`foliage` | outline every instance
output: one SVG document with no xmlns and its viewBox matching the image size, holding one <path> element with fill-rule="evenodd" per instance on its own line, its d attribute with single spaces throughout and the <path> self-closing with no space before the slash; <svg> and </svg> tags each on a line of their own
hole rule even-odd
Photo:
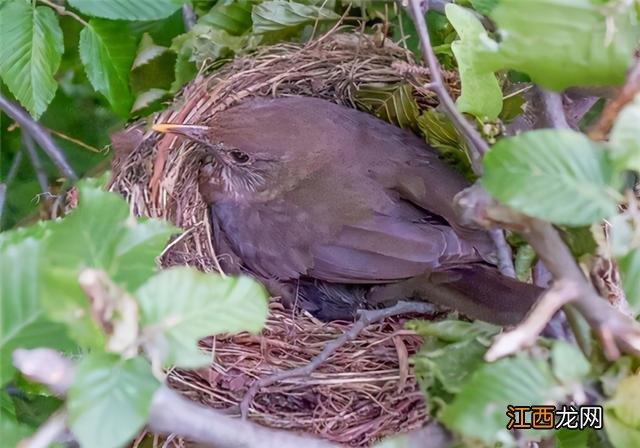
<svg viewBox="0 0 640 448">
<path fill-rule="evenodd" d="M 201 337 L 222 332 L 257 331 L 264 325 L 267 313 L 266 292 L 261 285 L 247 278 L 234 278 L 196 272 L 190 268 L 176 268 L 157 273 L 156 259 L 170 236 L 180 230 L 165 222 L 131 217 L 125 201 L 116 194 L 103 191 L 92 180 L 78 183 L 79 201 L 77 208 L 64 219 L 0 234 L 0 265 L 2 317 L 0 348 L 2 355 L 2 386 L 17 381 L 11 366 L 11 350 L 20 347 L 51 347 L 70 353 L 82 353 L 67 401 L 71 430 L 83 446 L 107 447 L 120 446 L 132 437 L 147 421 L 153 394 L 159 385 L 158 376 L 165 365 L 196 367 L 206 364 L 209 360 L 198 353 L 197 342 Z M 17 438 L 25 435 L 24 417 L 17 421 L 6 423 L 8 434 Z"/>
</svg>

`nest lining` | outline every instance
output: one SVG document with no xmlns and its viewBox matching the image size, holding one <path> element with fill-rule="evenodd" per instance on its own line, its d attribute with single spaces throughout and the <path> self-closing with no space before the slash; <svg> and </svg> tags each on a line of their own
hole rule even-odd
<svg viewBox="0 0 640 448">
<path fill-rule="evenodd" d="M 265 425 L 313 433 L 339 443 L 361 446 L 370 444 L 381 437 L 420 427 L 426 418 L 422 396 L 408 362 L 408 357 L 417 351 L 420 341 L 414 333 L 403 329 L 405 319 L 388 319 L 369 327 L 329 359 L 310 377 L 281 382 L 260 391 L 253 402 L 249 417 Z M 344 33 L 335 30 L 305 45 L 283 44 L 264 48 L 251 55 L 238 57 L 216 72 L 208 74 L 206 67 L 196 79 L 182 90 L 169 108 L 153 117 L 155 122 L 207 123 L 216 113 L 253 96 L 276 96 L 303 95 L 321 98 L 350 107 L 356 107 L 355 94 L 361 85 L 391 86 L 403 82 L 412 86 L 413 95 L 421 109 L 437 106 L 437 96 L 423 87 L 428 80 L 428 71 L 417 65 L 411 52 L 391 43 L 380 48 L 366 35 Z M 204 271 L 218 271 L 220 257 L 213 246 L 207 208 L 198 192 L 197 176 L 202 156 L 197 147 L 174 137 L 144 131 L 145 123 L 138 122 L 128 129 L 139 136 L 134 146 L 115 150 L 111 189 L 124 195 L 136 215 L 167 219 L 183 229 L 183 233 L 166 248 L 161 257 L 163 266 L 190 265 Z M 213 407 L 235 410 L 253 380 L 279 370 L 304 365 L 329 342 L 350 328 L 345 322 L 324 323 L 303 312 L 291 313 L 272 301 L 267 328 L 258 336 L 243 334 L 227 337 L 207 338 L 201 342 L 203 349 L 213 351 L 211 367 L 197 371 L 172 370 L 169 383 L 188 396 Z M 457 74 L 444 72 L 444 79 L 455 93 L 459 88 Z"/>
</svg>

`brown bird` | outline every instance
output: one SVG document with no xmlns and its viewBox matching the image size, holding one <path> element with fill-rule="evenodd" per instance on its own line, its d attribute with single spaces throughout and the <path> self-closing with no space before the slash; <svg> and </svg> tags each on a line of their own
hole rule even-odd
<svg viewBox="0 0 640 448">
<path fill-rule="evenodd" d="M 492 264 L 493 247 L 486 233 L 460 224 L 453 208 L 453 196 L 469 185 L 463 177 L 439 159 L 436 152 L 413 133 L 386 123 L 368 114 L 318 99 L 302 97 L 251 99 L 218 114 L 205 126 L 177 124 L 155 124 L 155 131 L 176 133 L 202 146 L 207 155 L 200 172 L 200 192 L 210 207 L 216 246 L 264 282 L 271 291 L 290 300 L 297 293 L 306 307 L 323 319 L 352 317 L 358 307 L 416 297 L 456 310 L 470 317 L 500 324 L 514 324 L 521 320 L 540 294 L 542 289 L 502 276 Z"/>
</svg>

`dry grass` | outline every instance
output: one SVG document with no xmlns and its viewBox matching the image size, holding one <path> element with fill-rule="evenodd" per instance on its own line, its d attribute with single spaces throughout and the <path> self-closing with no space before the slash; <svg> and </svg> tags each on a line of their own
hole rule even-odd
<svg viewBox="0 0 640 448">
<path fill-rule="evenodd" d="M 418 337 L 403 329 L 403 321 L 389 319 L 366 329 L 358 339 L 346 345 L 309 378 L 283 382 L 262 390 L 254 401 L 250 417 L 266 425 L 315 433 L 334 441 L 354 445 L 366 445 L 381 437 L 420 426 L 425 418 L 423 401 L 407 359 L 419 345 Z M 366 36 L 335 31 L 304 46 L 285 44 L 264 48 L 251 55 L 238 58 L 212 74 L 205 71 L 182 91 L 167 110 L 153 117 L 155 122 L 207 123 L 216 113 L 251 96 L 307 95 L 325 99 L 355 108 L 354 95 L 360 86 L 367 84 L 391 85 L 404 81 L 414 86 L 414 95 L 422 109 L 437 105 L 436 95 L 422 87 L 428 80 L 428 71 L 416 65 L 410 52 L 392 44 L 379 48 Z M 188 264 L 205 271 L 217 270 L 219 257 L 211 243 L 211 233 L 206 206 L 198 194 L 197 179 L 201 156 L 197 148 L 169 135 L 160 136 L 145 130 L 149 123 L 136 123 L 131 128 L 140 135 L 136 145 L 116 150 L 111 188 L 127 197 L 135 214 L 166 219 L 186 230 L 162 254 L 162 265 Z M 202 341 L 203 347 L 209 350 L 215 345 L 210 368 L 196 372 L 172 371 L 169 378 L 172 385 L 195 400 L 235 412 L 250 382 L 275 370 L 293 368 L 304 364 L 322 349 L 324 343 L 338 336 L 348 327 L 347 323 L 322 323 L 306 314 L 293 314 L 273 302 L 268 327 L 260 336 L 239 335 Z M 453 73 L 444 73 L 454 93 L 458 88 L 458 81 Z"/>
</svg>

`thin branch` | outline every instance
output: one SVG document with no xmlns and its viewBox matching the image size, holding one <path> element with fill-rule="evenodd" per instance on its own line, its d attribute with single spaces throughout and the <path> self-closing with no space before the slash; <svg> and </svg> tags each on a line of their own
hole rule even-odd
<svg viewBox="0 0 640 448">
<path fill-rule="evenodd" d="M 426 23 L 424 18 L 427 8 L 423 11 L 420 0 L 409 0 L 409 11 L 417 30 L 420 39 L 423 56 L 430 71 L 431 77 L 431 90 L 436 92 L 443 107 L 445 112 L 455 125 L 462 133 L 470 144 L 470 157 L 476 174 L 481 175 L 482 171 L 481 158 L 489 149 L 488 145 L 484 140 L 465 118 L 457 109 L 455 103 L 451 97 L 443 80 L 441 73 L 441 68 L 431 44 Z"/>
<path fill-rule="evenodd" d="M 260 389 L 284 380 L 299 377 L 309 376 L 332 355 L 340 348 L 350 341 L 354 340 L 365 328 L 371 324 L 385 319 L 389 317 L 405 314 L 433 314 L 438 310 L 433 304 L 422 302 L 399 302 L 395 305 L 388 308 L 376 310 L 363 310 L 359 311 L 359 318 L 349 330 L 339 337 L 329 342 L 324 346 L 322 351 L 308 363 L 301 367 L 293 369 L 281 371 L 269 376 L 259 379 L 253 383 L 243 398 L 240 407 L 242 418 L 246 419 L 248 415 L 250 405 L 254 397 Z"/>
<path fill-rule="evenodd" d="M 65 15 L 70 17 L 74 19 L 86 27 L 90 26 L 86 21 L 76 14 L 66 9 L 61 5 L 55 3 L 49 0 L 37 0 L 42 3 L 52 8 L 60 15 Z"/>
<path fill-rule="evenodd" d="M 191 30 L 196 23 L 197 17 L 192 5 L 188 3 L 182 4 L 182 14 L 184 26 L 186 31 Z"/>
<path fill-rule="evenodd" d="M 555 314 L 561 308 L 567 303 L 574 300 L 578 297 L 579 289 L 574 283 L 566 281 L 561 281 L 545 292 L 527 318 L 513 330 L 498 335 L 494 340 L 491 347 L 486 353 L 484 359 L 490 362 L 515 353 L 521 350 L 532 346 Z"/>
<path fill-rule="evenodd" d="M 51 159 L 58 168 L 65 176 L 73 181 L 78 180 L 78 177 L 70 165 L 67 161 L 63 151 L 58 147 L 46 130 L 35 121 L 23 108 L 12 102 L 0 93 L 0 109 L 4 110 L 6 114 L 18 123 L 24 132 L 28 133 L 32 137 Z"/>
<path fill-rule="evenodd" d="M 419 35 L 423 57 L 427 63 L 430 73 L 430 90 L 435 91 L 444 110 L 455 126 L 462 134 L 469 144 L 469 154 L 474 172 L 480 177 L 482 174 L 482 157 L 489 149 L 488 144 L 458 110 L 448 91 L 441 74 L 441 68 L 431 44 L 426 22 L 424 16 L 428 9 L 429 2 L 425 1 L 421 7 L 421 0 L 409 0 L 409 11 Z M 511 251 L 502 230 L 494 230 L 490 236 L 494 243 L 498 260 L 498 267 L 503 275 L 515 278 L 515 270 Z"/>
<path fill-rule="evenodd" d="M 562 97 L 560 93 L 547 90 L 548 89 L 539 88 L 540 94 L 544 107 L 546 118 L 551 127 L 559 129 L 570 129 L 565 113 Z"/>
<path fill-rule="evenodd" d="M 6 177 L 5 182 L 0 183 L 0 223 L 4 212 L 4 207 L 5 203 L 7 190 L 17 174 L 20 165 L 22 161 L 23 155 L 22 151 L 18 151 L 15 155 L 9 170 Z"/>
<path fill-rule="evenodd" d="M 53 414 L 45 423 L 40 426 L 34 435 L 23 441 L 19 444 L 20 448 L 45 448 L 49 447 L 60 440 L 59 439 L 65 434 L 66 428 L 67 413 L 64 411 L 60 411 Z"/>
<path fill-rule="evenodd" d="M 270 429 L 253 423 L 234 418 L 186 399 L 162 384 L 153 396 L 148 424 L 151 430 L 157 433 L 180 434 L 192 442 L 207 444 L 221 448 L 234 448 L 259 446 L 265 448 L 296 448 L 302 446 L 309 448 L 338 448 L 335 444 L 326 441 L 281 430 Z M 51 349 L 40 348 L 31 350 L 19 349 L 13 353 L 13 362 L 16 368 L 31 380 L 44 384 L 60 396 L 65 396 L 73 381 L 75 366 L 70 360 Z"/>
<path fill-rule="evenodd" d="M 23 142 L 25 146 L 25 149 L 31 161 L 31 163 L 36 175 L 36 177 L 40 186 L 42 193 L 50 193 L 50 188 L 48 182 L 48 177 L 45 170 L 43 165 L 37 153 L 34 142 L 32 138 L 29 134 L 25 132 L 22 136 Z"/>
</svg>

